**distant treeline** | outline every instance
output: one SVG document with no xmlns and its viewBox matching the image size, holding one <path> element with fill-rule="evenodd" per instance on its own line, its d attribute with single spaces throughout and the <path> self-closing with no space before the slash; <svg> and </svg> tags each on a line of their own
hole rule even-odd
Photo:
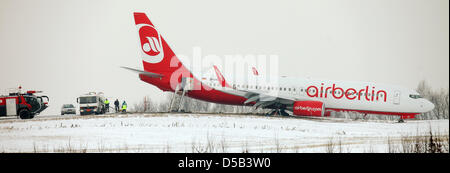
<svg viewBox="0 0 450 173">
<path fill-rule="evenodd" d="M 430 87 L 425 80 L 422 80 L 419 84 L 416 90 L 419 93 L 425 98 L 431 101 L 435 106 L 435 108 L 430 112 L 422 114 L 418 116 L 417 115 L 417 119 L 448 119 L 449 117 L 449 88 L 445 89 L 441 88 L 440 90 L 435 90 Z"/>
</svg>

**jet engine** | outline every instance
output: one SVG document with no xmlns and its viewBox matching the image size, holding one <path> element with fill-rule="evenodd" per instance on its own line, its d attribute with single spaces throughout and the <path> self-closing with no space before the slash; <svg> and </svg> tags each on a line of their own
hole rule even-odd
<svg viewBox="0 0 450 173">
<path fill-rule="evenodd" d="M 325 108 L 323 102 L 317 101 L 298 101 L 294 102 L 293 110 L 293 114 L 299 116 L 324 116 L 325 112 Z"/>
</svg>

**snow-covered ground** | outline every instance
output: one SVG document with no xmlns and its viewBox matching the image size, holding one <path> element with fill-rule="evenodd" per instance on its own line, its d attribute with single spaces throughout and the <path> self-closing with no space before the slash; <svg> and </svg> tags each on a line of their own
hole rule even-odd
<svg viewBox="0 0 450 173">
<path fill-rule="evenodd" d="M 154 113 L 156 114 L 115 114 L 96 116 L 66 116 L 40 117 L 30 120 L 8 119 L 0 119 L 0 152 L 326 152 L 330 143 L 341 143 L 339 150 L 343 152 L 388 152 L 388 142 L 400 145 L 402 136 L 424 135 L 431 131 L 445 135 L 449 135 L 449 120 L 441 120 L 419 121 L 410 120 L 405 123 L 397 123 L 393 121 L 370 121 L 342 119 L 318 119 L 271 117 L 244 115 L 182 114 Z"/>
</svg>

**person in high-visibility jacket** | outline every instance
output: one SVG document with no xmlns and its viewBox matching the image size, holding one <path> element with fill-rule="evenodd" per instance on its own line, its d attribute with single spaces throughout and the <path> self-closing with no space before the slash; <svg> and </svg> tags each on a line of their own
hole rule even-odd
<svg viewBox="0 0 450 173">
<path fill-rule="evenodd" d="M 109 112 L 109 103 L 110 103 L 108 99 L 107 98 L 104 102 L 106 108 L 106 112 Z"/>
<path fill-rule="evenodd" d="M 127 103 L 124 101 L 123 100 L 122 107 L 122 112 L 126 112 L 127 107 Z"/>
</svg>

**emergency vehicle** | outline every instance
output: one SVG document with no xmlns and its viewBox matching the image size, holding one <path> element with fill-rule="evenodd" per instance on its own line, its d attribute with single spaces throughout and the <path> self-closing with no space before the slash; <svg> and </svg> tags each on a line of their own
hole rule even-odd
<svg viewBox="0 0 450 173">
<path fill-rule="evenodd" d="M 0 95 L 0 116 L 17 116 L 23 119 L 31 119 L 44 110 L 48 107 L 48 102 L 49 100 L 47 96 L 39 96 L 34 93 L 42 93 L 42 91 L 28 91 L 24 93 L 21 92 L 21 86 L 18 91 L 11 92 L 7 95 Z"/>
<path fill-rule="evenodd" d="M 97 114 L 104 114 L 106 111 L 106 107 L 104 103 L 105 99 L 105 98 L 102 92 L 97 93 L 95 92 L 90 92 L 88 93 L 83 95 L 77 98 L 77 103 L 79 104 L 80 110 L 80 115 Z"/>
</svg>

